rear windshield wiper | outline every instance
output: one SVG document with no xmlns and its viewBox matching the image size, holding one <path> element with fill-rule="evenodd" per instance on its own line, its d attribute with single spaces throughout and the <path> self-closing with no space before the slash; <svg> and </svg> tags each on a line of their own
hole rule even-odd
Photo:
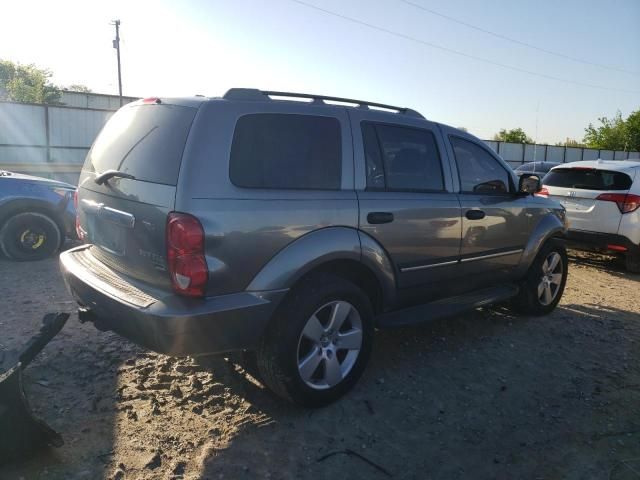
<svg viewBox="0 0 640 480">
<path fill-rule="evenodd" d="M 111 178 L 116 177 L 130 179 L 135 179 L 135 176 L 127 173 L 112 169 L 109 169 L 99 174 L 94 178 L 94 182 L 99 185 L 103 184 Z"/>
</svg>

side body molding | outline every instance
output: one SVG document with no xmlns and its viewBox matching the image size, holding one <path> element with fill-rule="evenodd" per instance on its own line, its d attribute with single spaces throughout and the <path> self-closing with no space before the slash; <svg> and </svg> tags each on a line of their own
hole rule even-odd
<svg viewBox="0 0 640 480">
<path fill-rule="evenodd" d="M 380 283 L 383 293 L 385 307 L 395 301 L 395 278 L 392 266 L 384 250 L 370 237 L 352 228 L 344 227 L 327 227 L 307 234 L 296 240 L 277 253 L 260 271 L 245 290 L 252 291 L 281 290 L 291 288 L 303 275 L 327 262 L 338 260 L 350 260 L 362 263 L 374 273 Z"/>
<path fill-rule="evenodd" d="M 517 269 L 517 276 L 523 276 L 529 268 L 543 244 L 549 239 L 553 237 L 565 237 L 567 229 L 564 220 L 560 218 L 553 210 L 549 210 L 540 220 L 533 230 L 531 235 L 522 255 L 520 263 Z"/>
</svg>

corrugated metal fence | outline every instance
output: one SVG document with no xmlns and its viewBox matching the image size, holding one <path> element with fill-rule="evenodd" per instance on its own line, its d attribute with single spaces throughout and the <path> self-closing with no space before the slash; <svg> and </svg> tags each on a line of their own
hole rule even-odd
<svg viewBox="0 0 640 480">
<path fill-rule="evenodd" d="M 595 160 L 599 159 L 608 160 L 617 160 L 640 159 L 640 152 L 631 152 L 593 149 L 577 147 L 558 146 L 539 144 L 522 144 L 485 140 L 485 143 L 489 146 L 512 166 L 515 167 L 524 163 L 536 161 L 542 161 L 564 163 L 585 160 Z"/>
<path fill-rule="evenodd" d="M 63 92 L 61 101 L 62 105 L 48 105 L 6 102 L 0 102 L 0 169 L 58 179 L 75 184 L 78 180 L 79 172 L 90 147 L 101 128 L 120 105 L 119 96 L 74 92 Z M 136 99 L 131 97 L 123 97 L 123 103 L 127 103 Z"/>
<path fill-rule="evenodd" d="M 65 92 L 62 99 L 67 105 L 60 106 L 4 102 L 0 102 L 0 169 L 54 178 L 75 184 L 85 157 L 92 143 L 104 124 L 119 106 L 119 98 L 115 96 Z M 640 153 L 545 145 L 519 144 L 491 141 L 485 141 L 489 146 L 513 166 L 532 161 L 570 162 L 579 160 L 608 159 L 640 159 Z M 135 99 L 127 97 L 123 101 L 128 102 Z"/>
</svg>

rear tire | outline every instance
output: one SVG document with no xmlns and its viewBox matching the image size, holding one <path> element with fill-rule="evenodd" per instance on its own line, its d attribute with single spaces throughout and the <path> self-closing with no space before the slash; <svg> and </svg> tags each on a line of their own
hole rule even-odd
<svg viewBox="0 0 640 480">
<path fill-rule="evenodd" d="M 63 239 L 62 233 L 55 221 L 48 216 L 38 212 L 27 212 L 12 216 L 6 221 L 0 230 L 0 249 L 7 258 L 18 261 L 40 260 L 48 257 L 55 253 L 60 247 Z"/>
<path fill-rule="evenodd" d="M 277 395 L 304 407 L 321 407 L 336 401 L 353 387 L 363 372 L 370 357 L 374 331 L 373 324 L 374 315 L 370 300 L 360 288 L 343 278 L 331 274 L 319 273 L 310 276 L 292 290 L 277 311 L 262 340 L 256 353 L 258 369 L 262 380 Z"/>
<path fill-rule="evenodd" d="M 545 243 L 534 260 L 521 284 L 518 296 L 514 298 L 512 304 L 515 310 L 526 315 L 540 316 L 545 315 L 554 310 L 561 298 L 566 284 L 568 269 L 568 259 L 565 246 L 560 241 L 551 239 Z"/>
</svg>

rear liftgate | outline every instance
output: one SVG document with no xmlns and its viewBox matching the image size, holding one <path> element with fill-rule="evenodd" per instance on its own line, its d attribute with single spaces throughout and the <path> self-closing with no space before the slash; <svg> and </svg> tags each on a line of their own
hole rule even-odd
<svg viewBox="0 0 640 480">
<path fill-rule="evenodd" d="M 28 341 L 21 353 L 6 352 L 0 351 L 0 464 L 15 459 L 22 458 L 35 451 L 45 445 L 60 447 L 64 443 L 62 437 L 42 421 L 34 417 L 26 398 L 23 388 L 22 371 L 62 328 L 69 317 L 69 313 L 51 313 L 44 316 L 40 331 Z"/>
</svg>

